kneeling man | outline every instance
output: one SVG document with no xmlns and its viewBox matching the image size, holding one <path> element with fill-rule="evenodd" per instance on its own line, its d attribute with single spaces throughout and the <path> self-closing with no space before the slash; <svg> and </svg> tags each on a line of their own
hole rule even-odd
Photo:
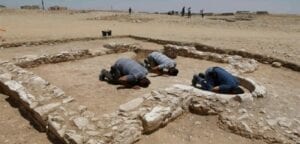
<svg viewBox="0 0 300 144">
<path fill-rule="evenodd" d="M 144 60 L 145 63 L 147 68 L 154 72 L 160 73 L 160 74 L 164 73 L 164 69 L 165 70 L 168 72 L 166 73 L 173 76 L 177 76 L 178 72 L 179 72 L 177 68 L 176 67 L 176 62 L 170 58 L 163 54 L 159 52 L 153 52 L 148 55 L 147 59 Z"/>
<path fill-rule="evenodd" d="M 211 91 L 215 92 L 224 93 L 234 93 L 235 90 L 239 88 L 239 82 L 236 77 L 235 77 L 231 74 L 222 68 L 218 67 L 211 67 L 206 70 L 205 74 L 201 73 L 198 74 L 200 75 L 194 75 L 192 82 L 192 85 L 195 86 L 198 84 L 200 84 L 202 89 Z"/>
<path fill-rule="evenodd" d="M 139 86 L 144 87 L 148 87 L 151 82 L 150 81 L 146 76 L 147 76 L 148 72 L 146 68 L 145 68 L 137 62 L 131 59 L 124 58 L 120 58 L 122 59 L 117 60 L 115 64 L 112 66 L 110 71 L 108 71 L 104 69 L 102 70 L 100 75 L 99 76 L 99 80 L 103 81 L 107 81 L 108 83 L 115 84 L 120 84 L 124 85 L 128 87 L 139 88 Z"/>
</svg>

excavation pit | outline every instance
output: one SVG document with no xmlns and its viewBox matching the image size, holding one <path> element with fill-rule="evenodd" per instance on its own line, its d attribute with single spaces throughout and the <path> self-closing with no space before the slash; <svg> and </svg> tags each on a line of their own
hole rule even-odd
<svg viewBox="0 0 300 144">
<path fill-rule="evenodd" d="M 158 50 L 162 51 L 161 45 L 147 44 L 151 49 L 147 48 L 139 51 L 133 50 L 127 52 L 123 50 L 119 51 L 104 53 L 97 55 L 90 54 L 86 57 L 76 59 L 58 61 L 55 63 L 42 63 L 31 68 L 27 67 L 26 70 L 30 71 L 48 81 L 64 91 L 66 96 L 71 96 L 75 99 L 65 107 L 69 109 L 84 111 L 87 110 L 94 113 L 97 118 L 107 114 L 111 114 L 119 110 L 120 106 L 138 98 L 143 98 L 146 94 L 153 93 L 153 89 L 155 91 L 174 86 L 173 84 L 182 84 L 186 86 L 190 85 L 192 76 L 194 74 L 205 71 L 206 68 L 213 66 L 227 67 L 229 64 L 225 62 L 220 63 L 210 57 L 207 59 L 203 58 L 203 53 L 200 55 L 193 54 L 190 59 L 187 55 L 179 55 L 176 59 L 178 68 L 181 70 L 177 77 L 168 76 L 162 76 L 156 77 L 155 74 L 150 73 L 148 76 L 152 83 L 149 88 L 143 88 L 139 90 L 125 89 L 118 89 L 119 85 L 111 85 L 98 80 L 99 73 L 102 68 L 109 69 L 112 64 L 120 57 L 125 57 L 135 59 L 142 61 L 148 53 L 154 50 Z M 245 93 L 239 95 L 238 102 L 253 101 L 253 97 L 263 97 L 265 93 L 261 95 L 260 90 L 266 90 L 261 87 L 257 89 L 255 81 L 240 76 L 241 86 L 245 88 Z M 162 130 L 162 134 L 167 134 L 171 131 L 173 126 L 185 122 L 195 122 L 193 121 L 187 121 L 185 113 L 182 118 L 173 122 L 170 129 L 168 125 Z M 197 90 L 204 95 L 218 97 L 228 99 L 235 97 L 238 95 L 225 95 L 212 93 L 205 91 Z M 151 139 L 158 142 L 166 142 L 157 140 L 157 135 L 161 131 L 155 131 L 151 135 L 143 137 L 140 143 L 145 143 L 144 139 L 148 140 Z M 66 126 L 74 126 L 74 123 L 86 119 L 76 116 L 69 118 L 70 122 Z M 246 143 L 253 143 L 246 139 L 238 136 L 233 139 L 240 141 L 240 140 Z M 68 133 L 67 137 L 71 139 L 74 134 L 82 133 L 76 129 L 77 133 Z M 225 137 L 230 136 L 230 133 L 224 132 L 218 133 Z M 198 137 L 191 140 L 191 143 L 199 141 L 201 138 Z M 104 133 L 99 134 L 99 138 L 105 135 L 107 135 Z M 142 47 L 144 42 L 137 41 Z M 54 54 L 54 58 L 62 56 Z M 100 52 L 101 50 L 110 51 L 101 47 Z M 58 125 L 54 125 L 51 124 L 50 128 Z M 241 74 L 244 76 L 253 74 Z M 167 135 L 163 138 L 169 139 Z M 185 139 L 187 143 L 190 138 Z M 184 142 L 179 139 L 177 142 Z M 155 48 L 155 46 L 159 46 L 161 48 Z M 262 68 L 266 68 L 268 66 L 262 66 Z M 194 118 L 190 117 L 188 120 Z M 244 136 L 243 134 L 237 133 Z M 207 123 L 212 124 L 212 122 Z"/>
</svg>

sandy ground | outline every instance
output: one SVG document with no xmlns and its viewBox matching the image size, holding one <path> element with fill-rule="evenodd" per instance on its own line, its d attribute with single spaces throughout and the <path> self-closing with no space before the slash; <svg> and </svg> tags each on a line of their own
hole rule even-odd
<svg viewBox="0 0 300 144">
<path fill-rule="evenodd" d="M 208 17 L 204 19 L 197 17 L 190 19 L 173 16 L 146 14 L 135 14 L 130 17 L 126 14 L 105 12 L 79 13 L 62 12 L 64 13 L 53 13 L 34 11 L 16 11 L 0 10 L 0 27 L 7 30 L 0 33 L 5 42 L 12 42 L 95 36 L 99 36 L 101 30 L 109 28 L 113 30 L 113 35 L 130 34 L 170 40 L 198 42 L 222 48 L 238 49 L 285 59 L 299 64 L 300 57 L 300 17 L 288 15 L 264 16 L 257 16 L 251 21 L 226 22 L 221 20 L 213 20 Z M 112 86 L 106 83 L 98 81 L 99 72 L 101 68 L 109 68 L 119 57 L 135 57 L 135 53 L 125 53 L 123 54 L 114 54 L 76 61 L 56 64 L 43 65 L 37 68 L 29 69 L 54 84 L 63 89 L 66 93 L 75 97 L 77 104 L 88 105 L 89 109 L 99 114 L 115 111 L 119 105 L 154 89 L 165 87 L 175 83 L 189 84 L 192 74 L 205 70 L 208 66 L 226 66 L 222 64 L 212 62 L 180 57 L 176 60 L 181 71 L 178 77 L 150 77 L 152 83 L 150 87 L 146 89 L 135 90 L 125 89 L 117 90 L 117 86 Z M 261 64 L 258 71 L 244 76 L 251 77 L 267 87 L 268 93 L 266 98 L 257 100 L 250 111 L 254 113 L 257 118 L 265 117 L 274 118 L 283 116 L 292 119 L 300 119 L 299 105 L 300 101 L 300 73 L 282 68 L 274 68 Z M 160 143 L 165 144 L 173 143 L 177 144 L 188 143 L 194 144 L 203 143 L 223 143 L 228 144 L 243 143 L 247 144 L 262 143 L 261 141 L 254 141 L 223 131 L 216 126 L 216 117 L 205 117 L 188 114 L 176 120 L 157 132 L 144 137 L 138 144 Z M 30 143 L 45 144 L 50 143 L 45 134 L 37 132 L 21 114 L 6 101 L 7 96 L 1 95 L 0 139 L 2 143 L 24 144 Z M 75 42 L 49 46 L 41 46 L 0 49 L 0 59 L 8 60 L 25 55 L 55 53 L 72 49 L 101 49 L 104 43 L 113 42 L 140 43 L 142 42 L 125 38 L 106 41 L 102 40 L 82 42 Z M 162 49 L 161 45 L 149 43 L 142 43 L 143 47 L 149 49 Z M 258 113 L 262 108 L 267 112 L 263 115 Z"/>
<path fill-rule="evenodd" d="M 99 36 L 102 29 L 111 29 L 114 35 L 124 35 L 131 34 L 136 35 L 170 40 L 198 42 L 222 48 L 243 50 L 277 57 L 298 63 L 300 59 L 300 53 L 299 49 L 300 43 L 300 17 L 296 15 L 281 15 L 259 16 L 254 16 L 251 21 L 244 21 L 228 22 L 221 20 L 212 20 L 210 16 L 203 19 L 199 16 L 195 16 L 190 19 L 177 16 L 173 16 L 149 14 L 140 14 L 136 13 L 130 16 L 125 13 L 97 12 L 84 13 L 64 12 L 54 12 L 28 11 L 0 10 L 0 27 L 7 31 L 0 34 L 7 42 L 28 41 L 32 40 L 51 39 L 94 36 Z"/>
<path fill-rule="evenodd" d="M 0 140 L 1 144 L 50 144 L 50 142 L 47 138 L 47 137 L 45 133 L 41 133 L 34 129 L 28 120 L 24 119 L 17 108 L 15 108 L 13 104 L 11 105 L 10 105 L 8 96 L 1 94 L 0 95 L 0 102 L 1 106 L 0 115 Z"/>
</svg>

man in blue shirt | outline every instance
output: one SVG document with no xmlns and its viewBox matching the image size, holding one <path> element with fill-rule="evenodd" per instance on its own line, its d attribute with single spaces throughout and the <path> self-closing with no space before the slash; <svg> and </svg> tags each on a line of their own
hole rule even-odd
<svg viewBox="0 0 300 144">
<path fill-rule="evenodd" d="M 177 76 L 178 72 L 179 72 L 177 68 L 176 70 L 176 62 L 170 58 L 163 54 L 159 52 L 153 52 L 148 55 L 147 59 L 144 60 L 145 63 L 147 68 L 151 69 L 153 72 L 162 73 L 165 71 L 163 70 L 167 70 L 167 74 L 175 76 Z"/>
<path fill-rule="evenodd" d="M 201 73 L 198 75 L 194 75 L 192 82 L 192 85 L 195 86 L 198 84 L 200 84 L 202 89 L 211 91 L 215 92 L 226 93 L 232 93 L 238 88 L 239 84 L 239 82 L 236 77 L 235 77 L 228 72 L 222 68 L 218 67 L 211 67 L 206 70 L 205 75 Z"/>
<path fill-rule="evenodd" d="M 151 82 L 150 81 L 146 76 L 147 76 L 148 72 L 146 68 L 145 68 L 137 62 L 133 60 L 125 58 L 120 58 L 122 59 L 117 60 L 115 64 L 112 66 L 110 71 L 108 71 L 104 69 L 102 70 L 100 75 L 99 76 L 99 80 L 104 81 L 106 81 L 112 84 L 122 84 L 129 87 L 138 88 L 139 86 L 144 87 L 148 87 Z"/>
</svg>

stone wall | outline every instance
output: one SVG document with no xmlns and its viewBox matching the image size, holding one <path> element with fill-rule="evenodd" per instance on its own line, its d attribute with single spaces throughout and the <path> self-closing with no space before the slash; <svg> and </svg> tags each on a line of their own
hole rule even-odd
<svg viewBox="0 0 300 144">
<path fill-rule="evenodd" d="M 65 95 L 63 91 L 40 77 L 17 66 L 8 62 L 0 62 L 0 91 L 12 97 L 18 104 L 20 109 L 30 117 L 31 121 L 37 125 L 40 131 L 44 131 L 52 138 L 57 140 L 61 143 L 90 144 L 112 143 L 117 144 L 131 144 L 140 139 L 142 134 L 148 134 L 164 126 L 184 113 L 191 111 L 197 114 L 213 114 L 217 115 L 223 112 L 226 106 L 229 102 L 238 103 L 243 102 L 248 99 L 237 100 L 236 97 L 242 97 L 247 94 L 235 95 L 222 95 L 196 89 L 190 86 L 178 85 L 157 91 L 153 91 L 138 98 L 132 100 L 120 106 L 116 112 L 101 116 L 97 116 L 92 112 L 88 110 L 86 106 L 79 105 L 75 107 L 70 105 L 75 100 L 70 96 Z M 245 78 L 240 78 L 247 82 L 252 86 L 250 97 L 256 96 L 254 92 L 258 92 L 261 96 L 265 95 L 265 91 L 257 91 L 259 86 Z M 82 51 L 78 54 L 86 54 L 86 51 Z M 62 56 L 70 57 L 70 55 L 64 55 Z"/>
<path fill-rule="evenodd" d="M 252 53 L 244 51 L 227 49 L 216 48 L 216 47 L 206 45 L 199 43 L 184 42 L 167 40 L 157 39 L 145 37 L 137 36 L 130 35 L 129 37 L 137 40 L 141 40 L 155 43 L 165 45 L 169 44 L 173 45 L 184 46 L 192 46 L 196 48 L 197 50 L 205 52 L 210 52 L 220 54 L 237 55 L 246 58 L 254 59 L 259 62 L 266 64 L 272 64 L 275 62 L 279 63 L 281 65 L 280 66 L 296 71 L 300 71 L 300 65 L 299 65 L 295 63 L 284 60 L 277 58 L 272 57 L 259 54 Z"/>
<path fill-rule="evenodd" d="M 234 55 L 220 54 L 209 52 L 205 52 L 197 50 L 196 49 L 195 47 L 189 46 L 166 45 L 165 45 L 164 50 L 165 54 L 171 57 L 175 58 L 177 55 L 187 57 L 205 60 L 212 61 L 220 63 L 226 63 L 230 64 L 229 70 L 230 69 L 234 70 L 237 72 L 243 73 L 247 73 L 254 72 L 258 67 L 258 63 L 255 59 L 244 58 L 240 56 Z"/>
<path fill-rule="evenodd" d="M 107 50 L 95 50 L 83 49 L 85 50 L 67 51 L 61 52 L 56 54 L 44 55 L 29 55 L 17 58 L 14 58 L 10 61 L 13 63 L 23 68 L 30 68 L 39 66 L 43 64 L 57 63 L 69 61 L 77 60 L 94 57 L 103 55 L 113 53 L 113 51 Z"/>
</svg>

